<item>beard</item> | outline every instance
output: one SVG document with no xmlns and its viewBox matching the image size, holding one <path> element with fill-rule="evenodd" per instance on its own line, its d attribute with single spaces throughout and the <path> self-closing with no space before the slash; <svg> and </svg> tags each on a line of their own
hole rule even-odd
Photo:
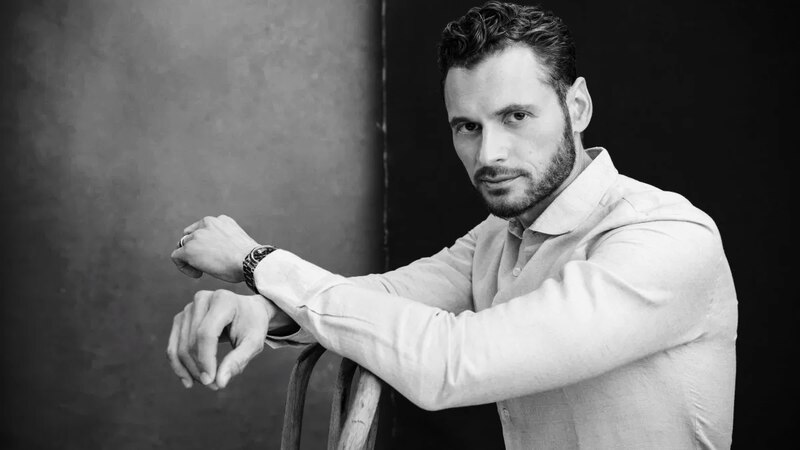
<svg viewBox="0 0 800 450">
<path fill-rule="evenodd" d="M 568 177 L 575 163 L 576 155 L 574 140 L 569 116 L 565 114 L 565 126 L 556 152 L 551 159 L 539 180 L 534 178 L 533 174 L 525 170 L 492 166 L 483 167 L 475 175 L 476 180 L 486 176 L 492 177 L 505 176 L 518 176 L 526 182 L 523 194 L 518 196 L 513 196 L 508 188 L 499 190 L 495 192 L 488 192 L 478 189 L 484 203 L 491 214 L 504 219 L 509 219 L 520 215 L 531 208 L 554 192 Z"/>
</svg>

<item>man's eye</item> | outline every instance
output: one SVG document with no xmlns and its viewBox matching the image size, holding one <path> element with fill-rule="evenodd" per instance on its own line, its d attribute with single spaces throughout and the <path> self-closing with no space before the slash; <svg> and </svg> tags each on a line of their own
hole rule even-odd
<svg viewBox="0 0 800 450">
<path fill-rule="evenodd" d="M 459 125 L 455 128 L 457 132 L 463 134 L 471 134 L 477 132 L 481 127 L 476 123 L 468 122 Z"/>
<path fill-rule="evenodd" d="M 508 117 L 508 121 L 511 122 L 520 122 L 524 120 L 528 117 L 528 114 L 524 112 L 514 112 Z"/>
</svg>

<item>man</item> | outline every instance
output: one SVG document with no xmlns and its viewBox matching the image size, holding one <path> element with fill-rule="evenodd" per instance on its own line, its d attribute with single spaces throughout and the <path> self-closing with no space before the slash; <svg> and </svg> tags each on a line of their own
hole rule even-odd
<svg viewBox="0 0 800 450">
<path fill-rule="evenodd" d="M 230 282 L 245 281 L 258 295 L 242 296 L 226 291 L 200 292 L 175 320 L 167 349 L 174 371 L 190 387 L 195 379 L 214 389 L 224 387 L 262 348 L 265 340 L 273 346 L 314 341 L 364 366 L 419 406 L 431 410 L 496 401 L 507 448 L 729 448 L 731 441 L 734 385 L 737 302 L 731 275 L 714 222 L 682 197 L 619 175 L 603 148 L 584 149 L 581 138 L 592 117 L 592 102 L 585 79 L 576 76 L 573 42 L 562 20 L 537 8 L 491 2 L 446 25 L 440 46 L 444 98 L 455 149 L 491 214 L 449 248 L 390 273 L 348 279 L 332 274 L 284 250 L 257 244 L 230 217 L 208 217 L 188 227 L 172 257 L 181 270 L 193 277 L 205 273 Z M 235 349 L 216 365 L 217 338 L 228 324 Z"/>
</svg>

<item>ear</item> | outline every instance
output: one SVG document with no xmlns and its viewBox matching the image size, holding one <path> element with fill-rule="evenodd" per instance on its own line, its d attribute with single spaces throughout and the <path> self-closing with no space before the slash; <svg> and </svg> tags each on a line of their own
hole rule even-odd
<svg viewBox="0 0 800 450">
<path fill-rule="evenodd" d="M 591 97 L 589 93 L 586 81 L 583 77 L 578 77 L 570 88 L 567 94 L 567 104 L 570 115 L 572 128 L 574 133 L 582 133 L 589 125 L 592 115 L 593 110 Z"/>
</svg>

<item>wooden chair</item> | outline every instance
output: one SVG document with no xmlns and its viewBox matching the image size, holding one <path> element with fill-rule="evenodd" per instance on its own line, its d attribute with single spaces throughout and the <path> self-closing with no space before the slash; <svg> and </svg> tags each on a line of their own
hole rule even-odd
<svg viewBox="0 0 800 450">
<path fill-rule="evenodd" d="M 370 450 L 374 449 L 378 420 L 378 404 L 381 394 L 382 382 L 370 372 L 344 357 L 341 363 L 333 396 L 327 446 L 327 450 Z M 281 450 L 299 450 L 304 406 L 307 386 L 314 366 L 326 350 L 319 344 L 311 344 L 301 352 L 291 372 L 285 409 L 281 446 Z"/>
</svg>

